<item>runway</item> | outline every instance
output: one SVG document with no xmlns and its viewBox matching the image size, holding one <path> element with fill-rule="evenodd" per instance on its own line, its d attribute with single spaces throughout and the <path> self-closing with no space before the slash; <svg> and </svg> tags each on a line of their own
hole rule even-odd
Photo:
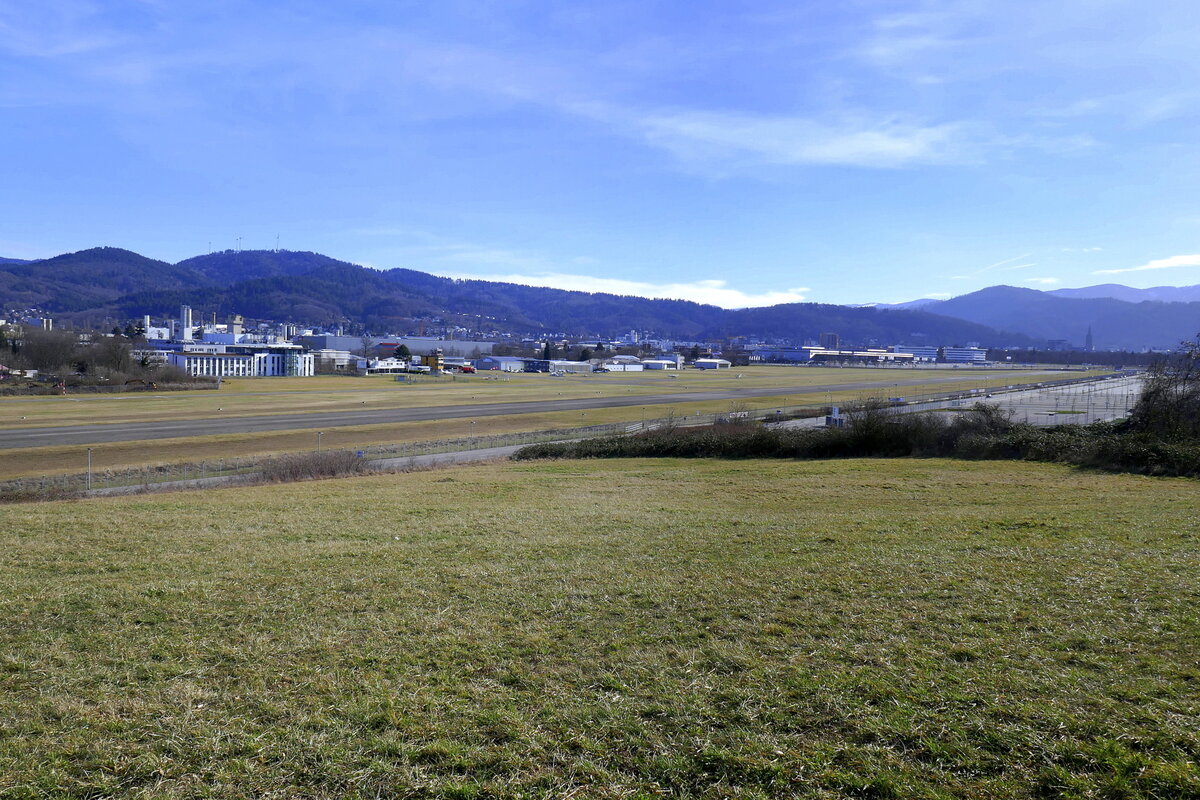
<svg viewBox="0 0 1200 800">
<path fill-rule="evenodd" d="M 879 382 L 737 389 L 682 391 L 657 395 L 566 399 L 312 413 L 275 414 L 237 417 L 215 417 L 182 421 L 178 420 L 30 428 L 0 430 L 0 450 L 104 443 L 288 430 L 312 430 L 421 421 L 641 406 L 656 406 L 724 400 L 736 401 L 762 397 L 883 389 Z M 887 388 L 928 384 L 928 377 L 888 382 Z M 939 379 L 941 383 L 979 383 L 979 376 L 965 375 Z M 1041 373 L 1023 373 L 1022 378 L 1034 378 Z"/>
</svg>

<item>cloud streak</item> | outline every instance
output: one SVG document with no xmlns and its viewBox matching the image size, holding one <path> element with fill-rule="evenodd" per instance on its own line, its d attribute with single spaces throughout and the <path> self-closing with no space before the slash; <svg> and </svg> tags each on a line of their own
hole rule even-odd
<svg viewBox="0 0 1200 800">
<path fill-rule="evenodd" d="M 686 161 L 745 160 L 774 165 L 830 165 L 878 168 L 898 168 L 916 164 L 960 163 L 967 160 L 964 126 L 952 123 L 929 125 L 891 120 L 819 120 L 796 116 L 776 116 L 679 110 L 645 115 L 636 121 L 647 140 Z"/>
<path fill-rule="evenodd" d="M 1175 268 L 1200 266 L 1200 254 L 1191 254 L 1187 255 L 1179 255 L 1161 259 L 1152 260 L 1139 266 L 1099 270 L 1092 272 L 1096 275 L 1107 275 Z"/>
<path fill-rule="evenodd" d="M 1007 271 L 1027 268 L 1032 266 L 1036 266 L 1038 262 L 1032 262 L 1015 265 L 1011 265 L 1013 261 L 1018 261 L 1030 257 L 1032 253 L 1028 253 L 1018 256 L 1002 260 L 986 266 L 972 272 L 959 275 L 949 276 L 953 280 L 964 280 L 971 279 L 994 270 Z"/>
</svg>

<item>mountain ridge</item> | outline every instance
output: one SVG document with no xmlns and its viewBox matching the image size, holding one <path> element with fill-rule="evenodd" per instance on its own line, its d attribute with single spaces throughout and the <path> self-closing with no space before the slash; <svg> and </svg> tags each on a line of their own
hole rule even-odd
<svg viewBox="0 0 1200 800">
<path fill-rule="evenodd" d="M 883 344 L 922 338 L 935 341 L 1029 344 L 1027 337 L 948 317 L 907 311 L 887 311 L 811 303 L 733 310 L 686 301 L 564 290 L 471 279 L 451 279 L 403 268 L 379 271 L 319 254 L 290 251 L 227 251 L 194 257 L 171 264 L 118 248 L 102 247 L 65 254 L 34 264 L 0 266 L 0 306 L 35 307 L 83 324 L 134 318 L 147 314 L 173 317 L 181 303 L 191 305 L 199 315 L 239 313 L 247 317 L 325 326 L 344 324 L 379 333 L 413 331 L 423 319 L 480 330 L 516 332 L 553 331 L 575 336 L 614 336 L 632 329 L 653 332 L 665 338 L 696 339 L 752 335 L 772 339 L 805 340 L 832 329 L 848 341 Z"/>
<path fill-rule="evenodd" d="M 451 279 L 401 267 L 381 271 L 316 253 L 297 251 L 223 251 L 196 256 L 171 264 L 116 247 L 97 247 L 34 262 L 0 263 L 0 307 L 38 308 L 84 325 L 143 316 L 174 316 L 180 304 L 189 304 L 201 315 L 238 313 L 248 317 L 330 327 L 338 325 L 381 333 L 412 332 L 431 320 L 436 324 L 510 333 L 548 331 L 574 336 L 614 336 L 629 330 L 652 331 L 663 338 L 690 339 L 754 337 L 800 342 L 831 330 L 849 342 L 863 344 L 978 343 L 995 347 L 1044 347 L 1047 340 L 1065 340 L 1080 345 L 1091 327 L 1097 348 L 1138 350 L 1150 346 L 1172 346 L 1200 331 L 1200 302 L 1127 301 L 1110 297 L 1072 297 L 1071 293 L 1151 292 L 1112 284 L 1047 292 L 1022 287 L 994 286 L 946 300 L 924 299 L 903 304 L 864 306 L 799 303 L 733 310 L 687 301 L 546 288 L 476 279 Z"/>
</svg>

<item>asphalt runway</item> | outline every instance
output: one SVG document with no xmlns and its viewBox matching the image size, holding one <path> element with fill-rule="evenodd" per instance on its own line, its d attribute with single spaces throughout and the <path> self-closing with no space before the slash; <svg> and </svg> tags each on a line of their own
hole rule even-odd
<svg viewBox="0 0 1200 800">
<path fill-rule="evenodd" d="M 0 450 L 133 441 L 289 430 L 310 430 L 434 420 L 624 407 L 630 407 L 727 400 L 734 401 L 761 397 L 891 388 L 931 383 L 927 376 L 910 380 L 805 386 L 683 391 L 666 394 L 625 397 L 606 397 L 408 408 L 289 414 L 275 414 L 256 416 L 49 427 L 0 430 Z M 938 379 L 944 383 L 980 383 L 980 376 L 969 374 Z M 1020 377 L 1027 380 L 1041 373 L 1022 373 Z"/>
</svg>

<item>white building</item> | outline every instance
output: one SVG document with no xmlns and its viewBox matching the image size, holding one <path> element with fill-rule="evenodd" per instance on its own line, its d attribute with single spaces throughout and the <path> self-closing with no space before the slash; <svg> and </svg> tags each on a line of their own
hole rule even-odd
<svg viewBox="0 0 1200 800">
<path fill-rule="evenodd" d="M 365 370 L 366 374 L 393 374 L 405 372 L 409 371 L 409 362 L 392 357 L 389 358 L 369 360 Z"/>
<path fill-rule="evenodd" d="M 726 369 L 732 366 L 731 362 L 725 359 L 713 358 L 703 358 L 694 360 L 694 367 L 697 369 Z"/>
<path fill-rule="evenodd" d="M 942 347 L 944 360 L 949 363 L 977 363 L 986 362 L 987 358 L 987 351 L 983 349 L 975 347 Z"/>
<path fill-rule="evenodd" d="M 672 359 L 646 359 L 642 363 L 646 370 L 674 370 L 678 369 L 678 362 Z"/>
<path fill-rule="evenodd" d="M 277 377 L 284 376 L 307 377 L 315 375 L 315 360 L 312 354 L 304 354 L 297 349 L 288 351 L 238 352 L 199 352 L 191 349 L 168 353 L 167 362 L 193 377 Z"/>
</svg>

